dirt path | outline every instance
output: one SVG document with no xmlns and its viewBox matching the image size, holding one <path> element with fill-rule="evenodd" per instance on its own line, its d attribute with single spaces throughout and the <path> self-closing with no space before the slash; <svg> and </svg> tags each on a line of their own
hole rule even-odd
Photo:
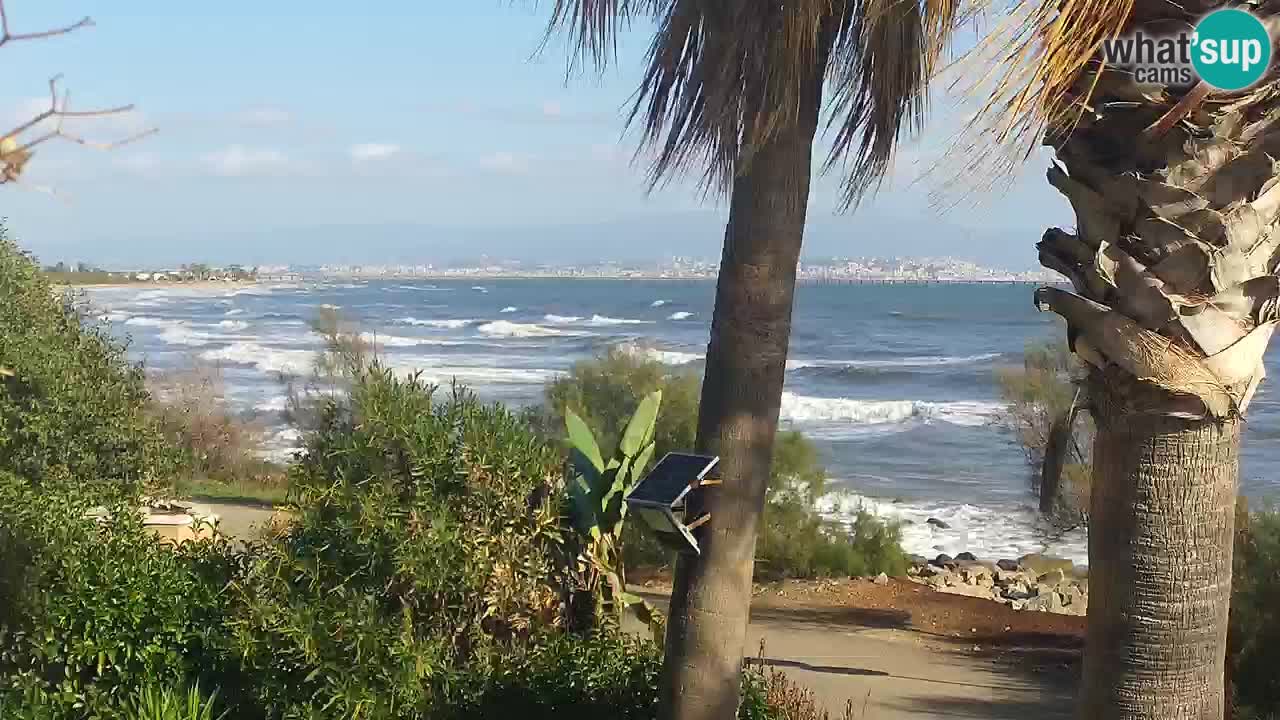
<svg viewBox="0 0 1280 720">
<path fill-rule="evenodd" d="M 812 690 L 833 718 L 840 718 L 849 702 L 853 718 L 881 720 L 932 718 L 980 718 L 992 720 L 1065 720 L 1073 716 L 1078 656 L 1084 619 L 1014 611 L 989 601 L 940 594 L 909 582 L 896 580 L 880 587 L 864 580 L 834 583 L 791 583 L 757 588 L 748 635 L 748 652 L 761 655 L 752 661 L 784 670 L 791 679 Z M 669 589 L 661 585 L 636 589 L 664 607 Z"/>
<path fill-rule="evenodd" d="M 219 516 L 219 530 L 231 538 L 246 540 L 256 537 L 258 530 L 269 522 L 274 512 L 271 507 L 264 505 L 248 505 L 236 503 L 224 503 L 196 500 L 195 504 L 212 512 Z"/>
</svg>

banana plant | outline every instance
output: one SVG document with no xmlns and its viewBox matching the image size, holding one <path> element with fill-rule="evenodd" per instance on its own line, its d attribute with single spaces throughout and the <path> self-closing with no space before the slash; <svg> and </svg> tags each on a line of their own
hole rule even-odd
<svg viewBox="0 0 1280 720">
<path fill-rule="evenodd" d="M 583 420 L 571 410 L 566 410 L 566 427 L 570 448 L 569 511 L 579 542 L 578 566 L 584 589 L 594 595 L 594 612 L 597 620 L 610 619 L 620 622 L 629 608 L 656 633 L 660 633 L 661 621 L 659 613 L 640 597 L 626 591 L 625 573 L 621 553 L 621 538 L 627 514 L 626 496 L 642 477 L 655 452 L 654 435 L 657 416 L 661 401 L 661 391 L 655 391 L 644 398 L 628 423 L 614 456 L 606 462 L 591 431 Z"/>
</svg>

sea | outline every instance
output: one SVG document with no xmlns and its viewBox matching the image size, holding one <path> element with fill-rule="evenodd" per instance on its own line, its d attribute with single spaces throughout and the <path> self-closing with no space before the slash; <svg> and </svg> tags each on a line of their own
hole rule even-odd
<svg viewBox="0 0 1280 720">
<path fill-rule="evenodd" d="M 987 560 L 1045 551 L 1083 564 L 1087 559 L 1085 530 L 1058 530 L 1039 520 L 1029 488 L 1030 468 L 1013 432 L 999 422 L 1002 409 L 995 378 L 998 368 L 1019 366 L 1027 344 L 1061 335 L 1053 316 L 1035 311 L 1029 285 L 922 284 L 918 285 L 801 285 L 797 291 L 781 425 L 804 432 L 818 445 L 834 491 L 821 504 L 832 518 L 849 518 L 861 508 L 902 523 L 906 551 L 930 557 L 967 551 Z M 285 391 L 280 375 L 308 373 L 320 343 L 309 327 L 321 308 L 335 308 L 372 336 L 388 366 L 444 385 L 456 379 L 485 399 L 518 406 L 540 402 L 545 383 L 608 346 L 622 345 L 674 367 L 696 372 L 702 369 L 714 299 L 712 280 L 483 279 L 461 280 L 328 281 L 227 286 L 109 287 L 86 290 L 88 302 L 118 335 L 129 338 L 130 354 L 154 374 L 211 362 L 223 368 L 225 400 L 233 409 L 271 426 L 270 453 L 284 460 L 301 444 L 297 433 L 284 424 Z M 1280 490 L 1275 468 L 1280 460 L 1280 403 L 1265 383 L 1250 410 L 1242 462 L 1242 491 L 1253 500 L 1267 500 Z M 1280 358 L 1274 350 L 1266 359 L 1274 377 Z"/>
</svg>

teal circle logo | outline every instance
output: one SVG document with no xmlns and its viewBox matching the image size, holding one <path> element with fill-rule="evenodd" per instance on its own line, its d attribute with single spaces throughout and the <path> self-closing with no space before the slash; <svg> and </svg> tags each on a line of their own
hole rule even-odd
<svg viewBox="0 0 1280 720">
<path fill-rule="evenodd" d="M 1220 90 L 1231 91 L 1243 90 L 1257 83 L 1269 69 L 1272 56 L 1271 42 L 1266 28 L 1260 20 L 1247 11 L 1236 9 L 1222 9 L 1206 15 L 1198 24 L 1193 39 L 1192 63 L 1200 78 L 1206 83 Z"/>
</svg>

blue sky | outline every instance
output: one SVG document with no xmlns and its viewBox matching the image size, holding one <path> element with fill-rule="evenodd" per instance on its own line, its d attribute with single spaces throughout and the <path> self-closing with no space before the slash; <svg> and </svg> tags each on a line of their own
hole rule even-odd
<svg viewBox="0 0 1280 720">
<path fill-rule="evenodd" d="M 69 125 L 84 137 L 109 141 L 155 125 L 160 134 L 107 153 L 60 142 L 40 150 L 23 185 L 0 192 L 0 214 L 23 245 L 48 261 L 83 259 L 106 264 L 209 262 L 439 262 L 491 255 L 556 261 L 655 258 L 671 254 L 718 257 L 724 208 L 682 181 L 648 194 L 642 168 L 631 163 L 636 140 L 622 133 L 627 101 L 636 84 L 647 36 L 639 28 L 623 41 L 619 64 L 602 75 L 567 76 L 563 45 L 556 42 L 539 54 L 548 2 L 399 0 L 376 3 L 274 2 L 165 3 L 137 0 L 8 0 L 9 23 L 15 32 L 45 29 L 91 15 L 98 25 L 58 39 L 6 45 L 0 51 L 9 79 L 0 95 L 0 111 L 9 128 L 43 106 L 48 77 L 60 72 L 77 108 L 136 102 L 138 113 Z M 838 179 L 821 177 L 815 185 L 806 255 L 951 254 L 1021 268 L 1035 264 L 1034 242 L 1047 225 L 1071 225 L 1070 210 L 1043 181 L 1044 160 L 1033 162 L 1004 193 L 939 214 L 928 207 L 929 181 L 912 182 L 958 129 L 960 115 L 943 99 L 922 138 L 905 144 L 892 180 L 854 213 L 837 214 Z"/>
</svg>

